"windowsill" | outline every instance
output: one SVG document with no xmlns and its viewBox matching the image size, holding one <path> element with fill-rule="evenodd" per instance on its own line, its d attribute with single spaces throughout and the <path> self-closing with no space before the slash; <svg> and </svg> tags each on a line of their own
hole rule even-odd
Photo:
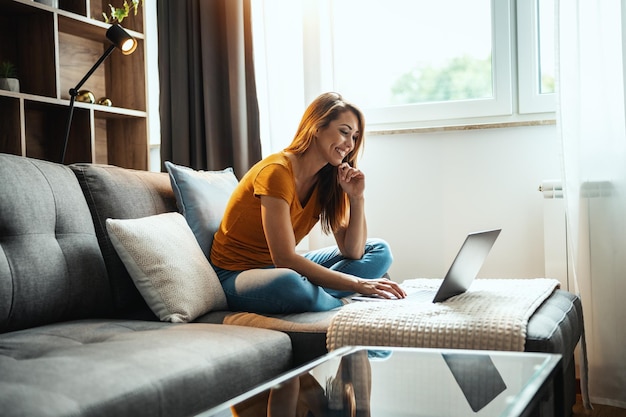
<svg viewBox="0 0 626 417">
<path fill-rule="evenodd" d="M 493 122 L 487 123 L 465 124 L 438 126 L 388 129 L 379 129 L 367 130 L 367 135 L 386 135 L 409 134 L 416 134 L 440 132 L 459 131 L 486 129 L 520 127 L 535 126 L 556 125 L 556 119 L 544 119 L 542 120 L 514 121 L 512 122 Z"/>
</svg>

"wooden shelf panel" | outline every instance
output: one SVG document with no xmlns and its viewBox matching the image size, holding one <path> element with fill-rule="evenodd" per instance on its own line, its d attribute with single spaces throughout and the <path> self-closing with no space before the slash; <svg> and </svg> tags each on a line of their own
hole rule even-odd
<svg viewBox="0 0 626 417">
<path fill-rule="evenodd" d="M 76 107 L 95 111 L 96 117 L 105 118 L 147 118 L 147 113 L 144 111 L 130 109 L 114 106 L 108 106 L 79 102 L 75 102 L 75 107 Z M 58 99 L 47 97 L 42 97 L 30 94 L 13 92 L 0 89 L 0 99 L 3 97 L 9 97 L 17 99 L 21 99 L 62 106 L 69 110 L 69 99 Z"/>
<path fill-rule="evenodd" d="M 24 101 L 26 148 L 26 156 L 53 161 L 60 162 L 65 135 L 65 127 L 68 116 L 68 110 L 67 106 L 52 105 L 36 101 Z M 91 118 L 88 110 L 82 109 L 75 109 L 70 134 L 66 163 L 81 162 L 91 162 L 93 156 L 90 137 L 91 127 Z"/>
<path fill-rule="evenodd" d="M 91 105 L 95 112 L 97 118 L 115 119 L 124 118 L 147 118 L 147 113 L 144 111 L 139 111 L 130 109 L 115 107 L 111 107 L 100 105 Z M 81 104 L 79 105 L 90 106 L 87 104 Z"/>
<path fill-rule="evenodd" d="M 19 99 L 15 98 L 0 96 L 0 112 L 4 117 L 0 118 L 0 148 L 3 152 L 18 155 L 23 155 L 20 112 L 20 103 Z"/>
<path fill-rule="evenodd" d="M 111 25 L 101 20 L 97 20 L 88 18 L 58 9 L 59 31 L 60 31 L 72 34 L 96 41 L 106 41 L 106 31 Z M 123 25 L 121 25 L 130 35 L 137 39 L 145 39 L 144 34 L 141 32 L 135 31 Z"/>
<path fill-rule="evenodd" d="M 103 43 L 72 35 L 59 31 L 60 98 L 69 100 L 69 90 L 77 85 L 77 84 L 98 60 L 105 50 Z M 106 87 L 105 66 L 101 64 L 80 89 L 91 91 L 98 98 L 106 95 Z"/>
<path fill-rule="evenodd" d="M 106 144 L 108 159 L 108 163 L 122 167 L 146 170 L 148 169 L 148 145 L 145 139 L 147 135 L 147 123 L 146 119 L 125 118 L 106 119 Z M 96 131 L 96 142 L 101 144 L 96 146 L 102 146 L 102 140 Z"/>
<path fill-rule="evenodd" d="M 145 83 L 145 79 L 144 44 L 142 40 L 138 40 L 138 44 L 136 50 L 130 55 L 125 56 L 121 52 L 117 50 L 113 52 L 106 63 L 107 67 L 107 90 L 108 96 L 116 106 L 143 111 L 147 110 Z"/>
<path fill-rule="evenodd" d="M 84 0 L 59 0 L 59 9 L 71 12 L 76 14 L 82 16 L 88 17 L 86 4 Z"/>
<path fill-rule="evenodd" d="M 24 4 L 1 1 L 0 6 L 0 61 L 8 60 L 16 66 L 17 72 L 17 77 L 20 81 L 20 91 L 45 96 L 56 97 L 56 83 L 54 14 L 36 7 L 30 7 Z"/>
</svg>

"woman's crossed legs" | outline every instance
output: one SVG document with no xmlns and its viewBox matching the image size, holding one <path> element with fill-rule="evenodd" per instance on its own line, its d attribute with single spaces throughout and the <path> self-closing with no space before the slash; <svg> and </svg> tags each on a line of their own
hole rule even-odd
<svg viewBox="0 0 626 417">
<path fill-rule="evenodd" d="M 290 269 L 282 268 L 267 268 L 242 271 L 228 271 L 216 267 L 215 269 L 221 281 L 230 309 L 236 311 L 246 311 L 262 313 L 295 313 L 309 311 L 325 311 L 342 306 L 341 298 L 353 293 L 324 288 L 311 283 L 307 278 Z M 331 269 L 366 279 L 379 278 L 386 273 L 392 263 L 392 255 L 389 245 L 382 239 L 368 239 L 365 246 L 365 252 L 362 258 L 357 260 L 344 258 L 336 246 L 308 252 L 304 256 L 314 262 Z"/>
</svg>

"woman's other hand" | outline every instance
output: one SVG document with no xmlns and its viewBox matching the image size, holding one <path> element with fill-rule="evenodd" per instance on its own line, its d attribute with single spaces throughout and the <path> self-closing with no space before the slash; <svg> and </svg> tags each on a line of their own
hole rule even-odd
<svg viewBox="0 0 626 417">
<path fill-rule="evenodd" d="M 380 278 L 378 279 L 359 279 L 357 286 L 357 292 L 366 295 L 376 295 L 388 299 L 401 299 L 407 296 L 406 292 L 401 287 L 398 283 L 386 278 Z"/>
</svg>

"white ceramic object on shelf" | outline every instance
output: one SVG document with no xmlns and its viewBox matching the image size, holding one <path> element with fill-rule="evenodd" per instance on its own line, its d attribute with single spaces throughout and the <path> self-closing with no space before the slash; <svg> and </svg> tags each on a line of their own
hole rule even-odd
<svg viewBox="0 0 626 417">
<path fill-rule="evenodd" d="M 58 8 L 58 0 L 34 0 L 34 1 L 51 7 Z"/>
<path fill-rule="evenodd" d="M 0 78 L 0 89 L 14 92 L 18 92 L 20 91 L 20 87 L 19 80 L 16 78 Z"/>
</svg>

